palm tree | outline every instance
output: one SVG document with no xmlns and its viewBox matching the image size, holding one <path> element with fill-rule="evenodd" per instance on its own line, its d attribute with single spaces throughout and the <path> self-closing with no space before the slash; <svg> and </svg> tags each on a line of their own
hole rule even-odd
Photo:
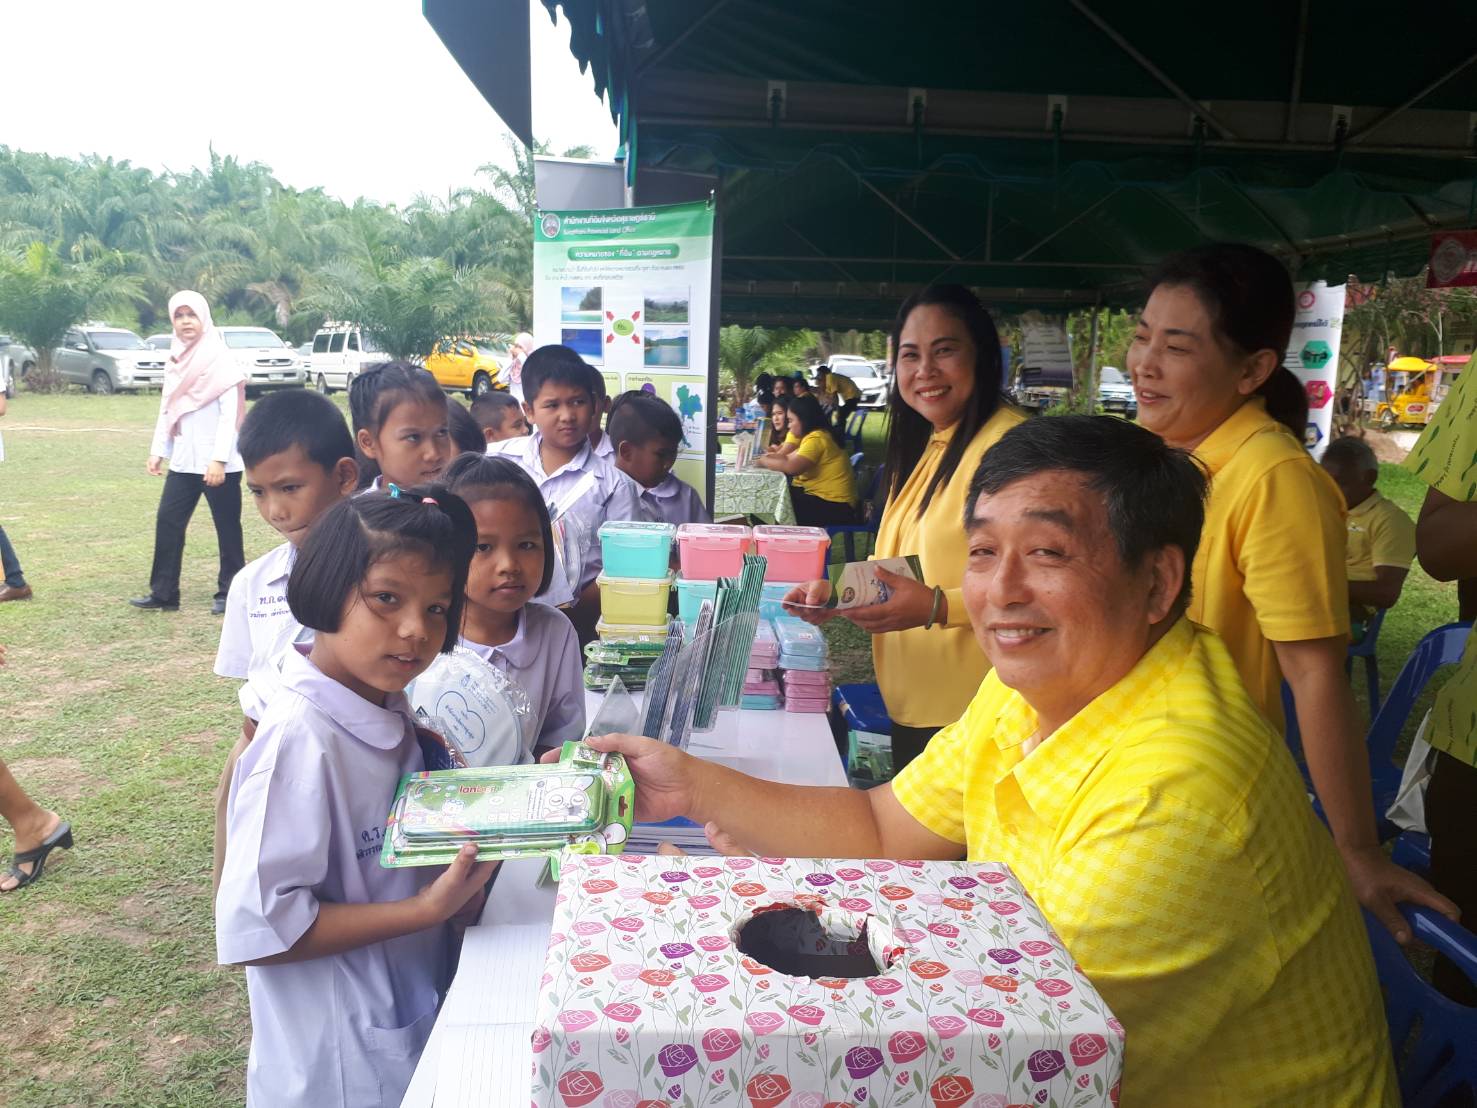
<svg viewBox="0 0 1477 1108">
<path fill-rule="evenodd" d="M 721 328 L 719 334 L 719 366 L 730 373 L 734 381 L 736 407 L 747 402 L 756 366 L 786 335 L 760 327 L 747 328 L 732 325 Z"/>
</svg>

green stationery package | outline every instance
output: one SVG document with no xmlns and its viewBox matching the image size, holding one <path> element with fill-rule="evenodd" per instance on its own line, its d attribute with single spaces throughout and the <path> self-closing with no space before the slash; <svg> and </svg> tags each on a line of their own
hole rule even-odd
<svg viewBox="0 0 1477 1108">
<path fill-rule="evenodd" d="M 631 830 L 635 784 L 621 754 L 599 752 L 581 742 L 565 742 L 558 763 L 424 771 L 408 775 L 400 783 L 387 820 L 380 862 L 386 868 L 449 864 L 466 841 L 478 844 L 478 860 L 557 855 L 566 849 L 585 854 L 620 854 Z"/>
</svg>

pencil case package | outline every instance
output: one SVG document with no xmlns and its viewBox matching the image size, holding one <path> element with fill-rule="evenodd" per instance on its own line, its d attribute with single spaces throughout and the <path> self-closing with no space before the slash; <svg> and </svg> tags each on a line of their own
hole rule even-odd
<svg viewBox="0 0 1477 1108">
<path fill-rule="evenodd" d="M 400 782 L 387 819 L 380 861 L 384 868 L 450 864 L 464 843 L 471 842 L 478 847 L 478 860 L 557 855 L 566 850 L 590 854 L 619 854 L 629 836 L 634 802 L 634 783 L 622 755 L 598 752 L 583 743 L 565 742 L 558 763 L 426 771 L 408 775 Z"/>
</svg>

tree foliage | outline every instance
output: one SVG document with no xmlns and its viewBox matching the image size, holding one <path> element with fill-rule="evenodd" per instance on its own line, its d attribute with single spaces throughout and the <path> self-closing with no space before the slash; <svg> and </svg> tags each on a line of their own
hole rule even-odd
<svg viewBox="0 0 1477 1108">
<path fill-rule="evenodd" d="M 60 385 L 52 364 L 54 348 L 60 345 L 67 329 L 87 318 L 94 310 L 137 294 L 138 281 L 122 271 L 122 259 L 118 252 L 97 252 L 83 261 L 68 266 L 53 246 L 39 241 L 31 243 L 18 258 L 0 254 L 0 326 L 37 351 L 37 366 L 26 378 L 29 387 L 38 391 L 50 391 Z"/>
</svg>

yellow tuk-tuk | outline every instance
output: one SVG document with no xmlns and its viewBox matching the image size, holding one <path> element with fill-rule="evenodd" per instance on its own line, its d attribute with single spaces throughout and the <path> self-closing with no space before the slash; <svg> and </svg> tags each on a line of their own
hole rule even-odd
<svg viewBox="0 0 1477 1108">
<path fill-rule="evenodd" d="M 1385 431 L 1400 427 L 1425 427 L 1448 391 L 1453 377 L 1470 358 L 1466 355 L 1451 355 L 1429 361 L 1416 357 L 1403 357 L 1392 360 L 1387 367 L 1387 400 L 1376 405 L 1375 422 Z"/>
</svg>

